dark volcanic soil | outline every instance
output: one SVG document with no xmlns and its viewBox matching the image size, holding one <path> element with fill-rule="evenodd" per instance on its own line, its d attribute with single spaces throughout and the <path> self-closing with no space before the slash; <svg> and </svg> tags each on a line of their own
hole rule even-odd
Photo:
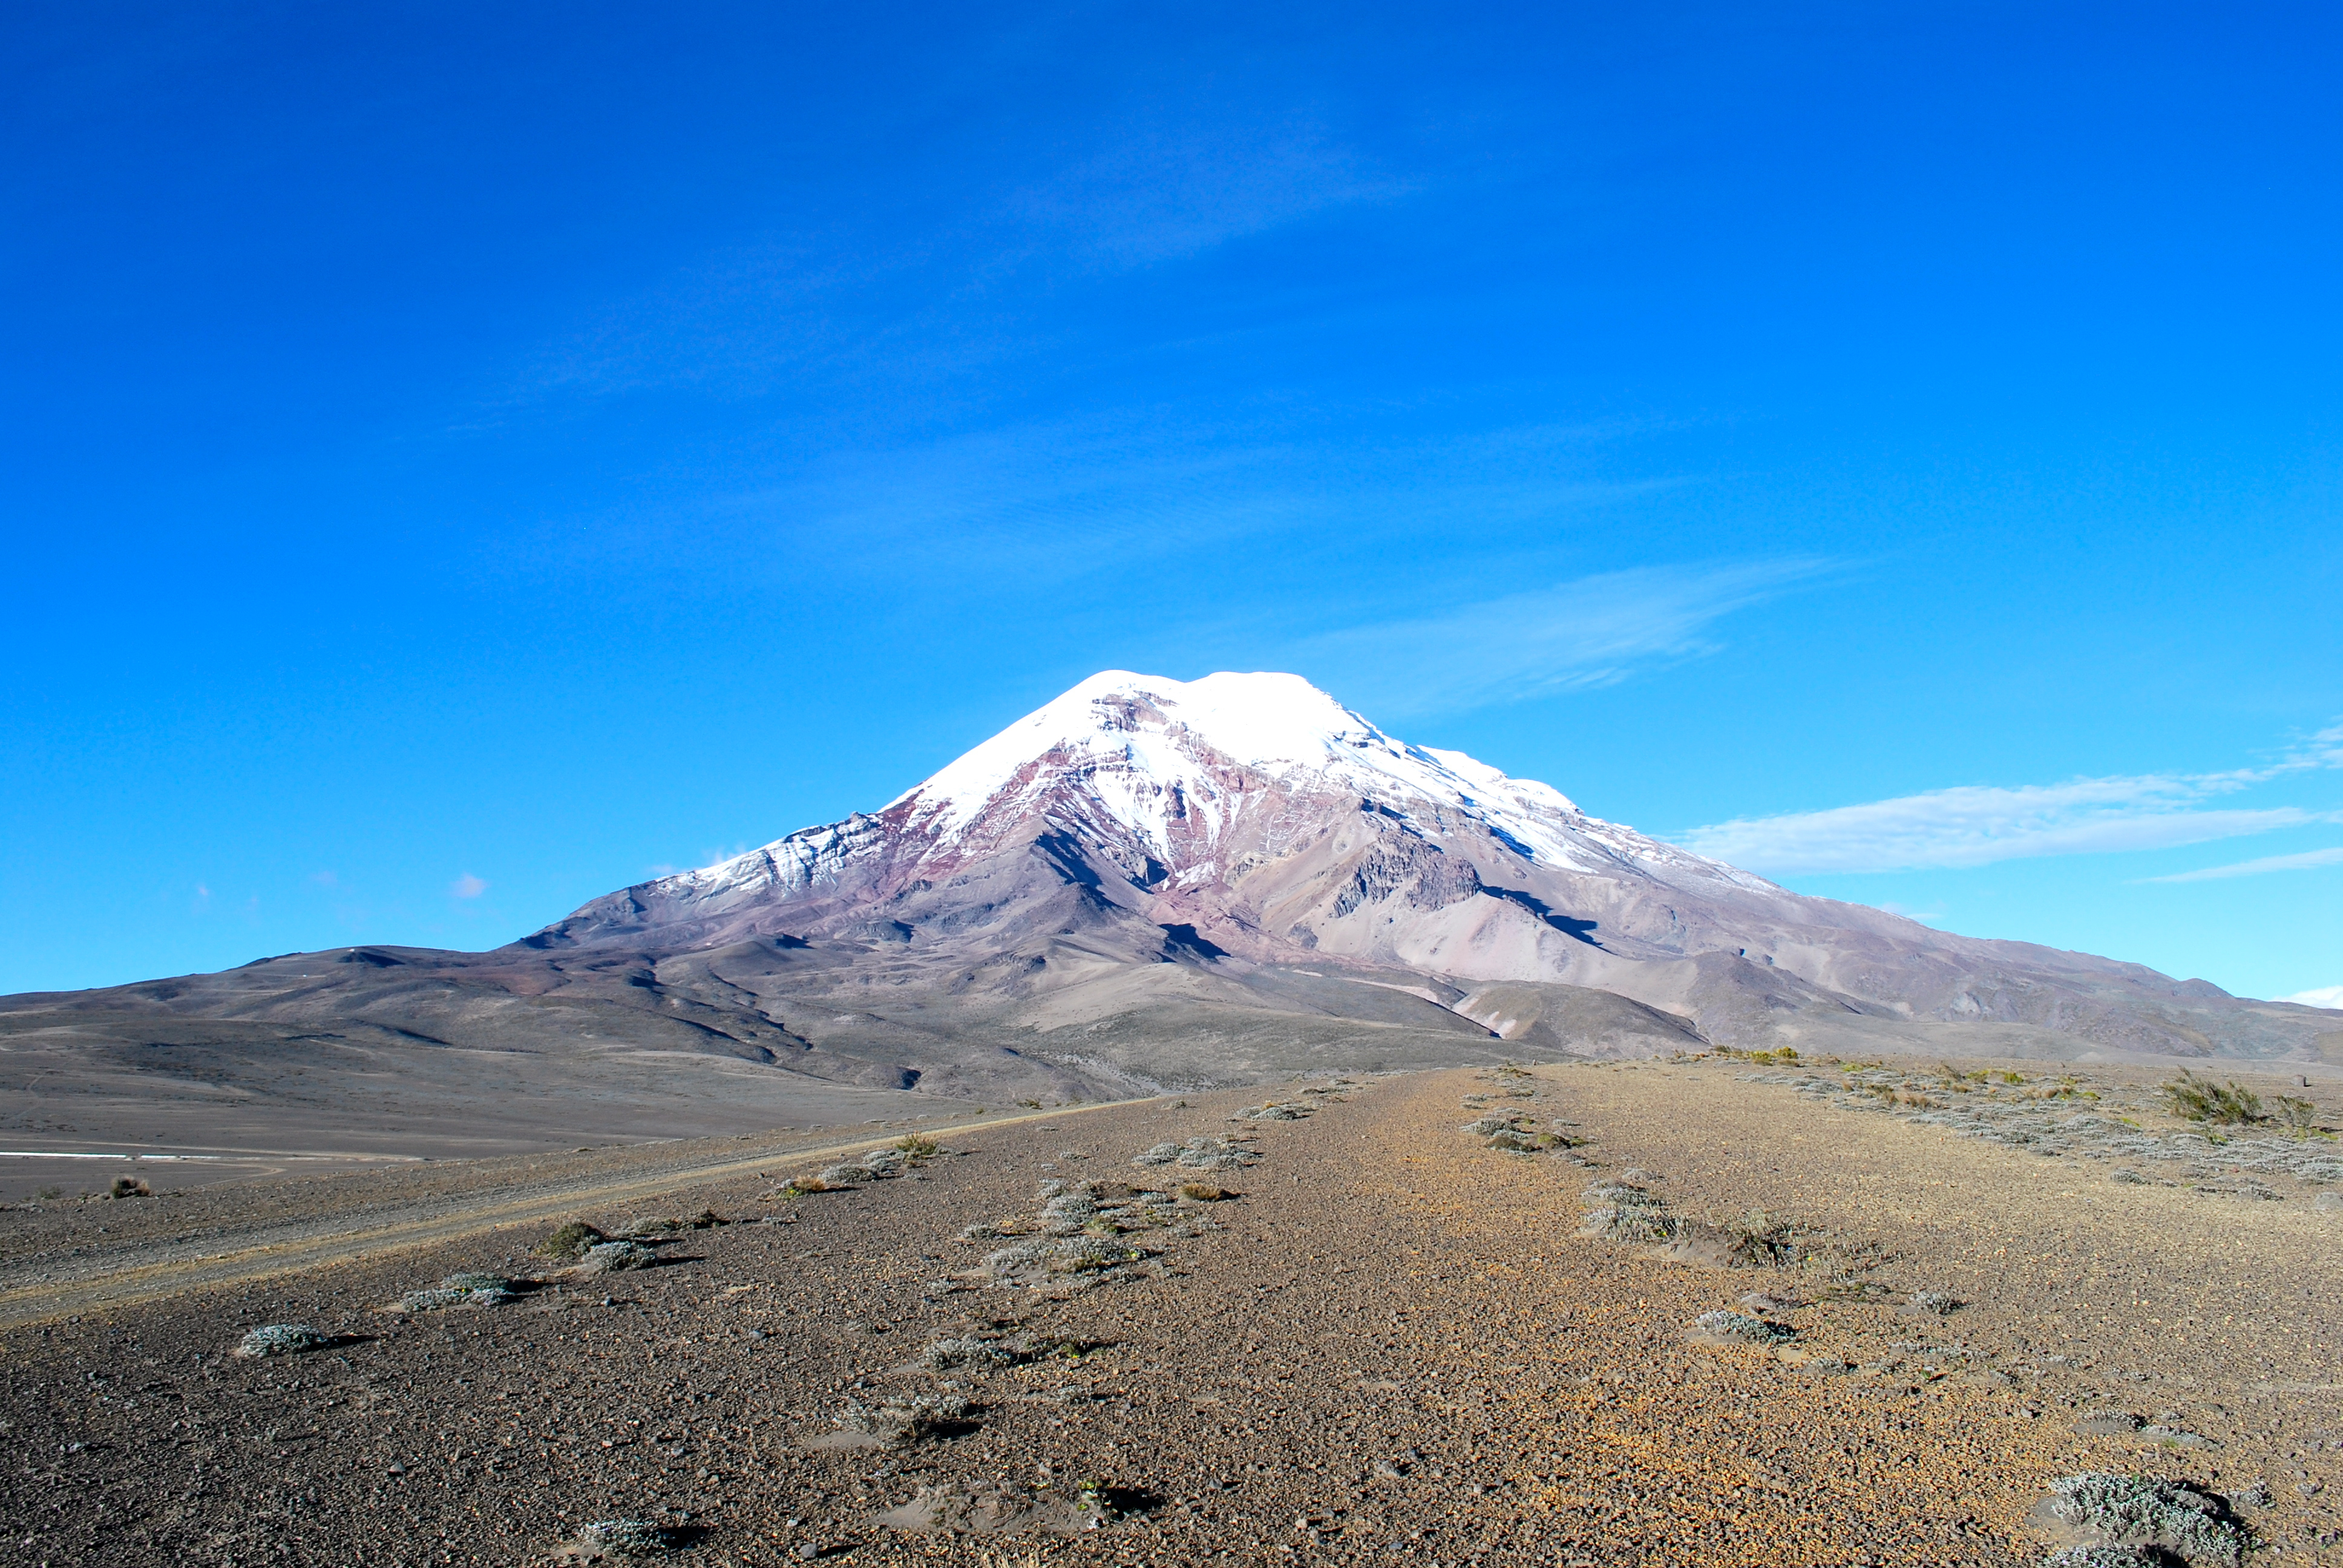
<svg viewBox="0 0 2343 1568">
<path fill-rule="evenodd" d="M 755 1171 L 577 1214 L 607 1231 L 711 1209 L 734 1223 L 674 1232 L 657 1267 L 583 1279 L 528 1252 L 551 1225 L 475 1229 L 435 1244 L 5 1331 L 1 1563 L 513 1563 L 585 1556 L 584 1524 L 630 1517 L 665 1530 L 679 1563 L 1266 1561 L 1690 1564 L 2038 1563 L 2046 1547 L 2026 1519 L 2051 1478 L 2092 1469 L 2190 1479 L 2227 1497 L 2275 1562 L 2342 1563 L 2333 1501 L 2343 1489 L 2343 1412 L 2333 1261 L 2343 1221 L 2314 1171 L 2235 1176 L 1966 1137 L 1710 1061 L 1392 1077 L 1332 1096 L 1281 1089 L 1301 1120 L 1229 1121 L 1259 1093 L 1144 1102 L 948 1136 L 950 1151 L 899 1178 L 795 1198 Z M 367 1223 L 347 1178 L 0 1216 L 9 1257 L 81 1245 L 130 1291 L 173 1234 L 236 1221 Z M 958 1240 L 965 1227 L 1036 1220 L 1042 1181 L 1161 1189 L 1202 1181 L 1242 1196 L 1177 1206 L 1111 1244 L 1151 1254 L 1098 1274 L 990 1283 L 983 1261 L 1012 1239 Z M 1579 1234 L 1589 1182 L 1629 1181 L 1731 1236 L 1795 1218 L 1805 1265 L 1715 1268 Z M 849 1409 L 923 1395 L 970 1402 L 901 1446 L 840 1446 Z M 377 1309 L 458 1269 L 542 1279 L 511 1304 L 398 1315 Z M 1576 1151 L 1509 1155 L 1459 1130 L 1488 1106 L 1586 1141 Z M 1244 1136 L 1260 1162 L 1206 1172 L 1130 1162 L 1160 1141 Z M 1782 1348 L 1709 1347 L 1685 1338 L 1694 1318 L 1729 1308 L 1795 1331 Z M 301 1322 L 339 1338 L 323 1351 L 258 1361 L 229 1355 L 247 1328 Z M 1014 1363 L 930 1369 L 921 1352 L 943 1338 L 989 1341 Z M 580 1193 L 598 1159 L 640 1192 L 645 1154 L 576 1155 Z M 1009 1523 L 1015 1540 L 944 1527 Z"/>
</svg>

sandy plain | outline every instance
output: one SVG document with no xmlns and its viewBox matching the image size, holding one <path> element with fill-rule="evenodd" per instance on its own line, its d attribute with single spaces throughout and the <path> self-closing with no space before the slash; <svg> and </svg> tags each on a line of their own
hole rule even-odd
<svg viewBox="0 0 2343 1568">
<path fill-rule="evenodd" d="M 0 1563 L 522 1563 L 591 1559 L 590 1522 L 642 1520 L 681 1563 L 2034 1563 L 2049 1550 L 2034 1512 L 2053 1478 L 2094 1470 L 2186 1480 L 2229 1501 L 2258 1563 L 2343 1563 L 2343 1307 L 2331 1141 L 2206 1138 L 2156 1108 L 2157 1070 L 1962 1063 L 1946 1072 L 1739 1061 L 1710 1059 L 1312 1081 L 1276 1088 L 1293 1120 L 1245 1119 L 1263 1091 L 1151 1100 L 941 1131 L 941 1154 L 894 1178 L 793 1196 L 784 1180 L 887 1141 L 830 1134 L 706 1141 L 12 1208 L 0 1215 L 0 1413 L 7 1425 Z M 1798 1261 L 1732 1267 L 1581 1232 L 1603 1183 L 1640 1188 L 1693 1230 L 1795 1236 Z M 1155 1217 L 1111 1241 L 1125 1261 L 1067 1274 L 985 1262 L 1037 1233 L 1046 1182 Z M 585 1278 L 529 1250 L 567 1217 L 657 1238 L 658 1266 Z M 400 1313 L 381 1308 L 460 1269 L 539 1281 L 508 1305 Z M 335 1341 L 314 1352 L 249 1361 L 229 1353 L 254 1326 L 310 1324 Z M 1131 1160 L 1187 1139 L 1231 1140 L 1257 1161 L 1206 1172 Z M 1758 1317 L 1789 1336 L 1775 1346 L 1694 1343 L 1686 1327 L 1716 1310 Z M 1512 1154 L 1462 1129 L 1494 1111 L 1574 1145 Z M 707 1211 L 732 1222 L 660 1235 L 633 1221 Z M 930 1345 L 990 1343 L 990 1364 L 930 1365 Z M 1242 1196 L 1146 1204 L 1188 1181 Z M 2309 1096 L 2332 1128 L 2334 1091 L 2272 1081 L 2260 1088 Z M 946 1417 L 901 1427 L 917 1399 Z"/>
</svg>

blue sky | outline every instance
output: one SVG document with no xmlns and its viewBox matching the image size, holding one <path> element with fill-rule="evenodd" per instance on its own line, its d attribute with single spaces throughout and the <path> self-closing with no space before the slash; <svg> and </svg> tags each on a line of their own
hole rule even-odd
<svg viewBox="0 0 2343 1568">
<path fill-rule="evenodd" d="M 877 804 L 1093 669 L 1295 668 L 1397 733 L 1552 782 L 1596 813 L 1732 855 L 1802 890 L 1903 909 L 1953 930 L 2105 952 L 2264 997 L 2343 984 L 2343 423 L 2337 23 L 2316 6 L 1018 7 L 126 6 L 23 9 L 0 74 L 1 507 L 7 530 L 0 990 L 96 985 L 357 940 L 493 946 L 615 887 Z"/>
</svg>

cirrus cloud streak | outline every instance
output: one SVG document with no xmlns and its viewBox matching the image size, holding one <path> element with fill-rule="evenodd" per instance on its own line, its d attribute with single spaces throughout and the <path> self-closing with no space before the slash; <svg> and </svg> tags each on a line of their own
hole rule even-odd
<svg viewBox="0 0 2343 1568">
<path fill-rule="evenodd" d="M 2036 787 L 1964 786 L 1816 811 L 1742 819 L 1692 829 L 1674 839 L 1685 848 L 1747 869 L 1778 875 L 1875 872 L 1969 868 L 2016 859 L 2169 849 L 2343 819 L 2343 812 L 2309 810 L 2298 806 L 2216 807 L 2209 802 L 2286 776 L 2343 768 L 2343 724 L 2298 740 L 2268 764 L 2215 773 L 2104 777 Z M 2149 879 L 2156 881 L 2191 881 L 2324 865 L 2343 858 L 2343 850 L 2322 850 Z"/>
<path fill-rule="evenodd" d="M 2276 856 L 2140 879 L 2147 882 L 2185 883 L 2265 874 L 2278 871 L 2313 869 L 2343 863 L 2343 846 L 2289 855 Z"/>
<path fill-rule="evenodd" d="M 1686 849 L 1751 869 L 1775 874 L 1883 871 L 1975 867 L 2010 859 L 2173 848 L 2292 827 L 2324 819 L 2298 808 L 2191 809 L 2187 803 L 2207 793 L 2199 780 L 2152 777 L 2085 779 L 2055 786 L 1963 787 L 1814 812 L 1738 819 L 1694 829 L 1677 839 Z"/>
</svg>

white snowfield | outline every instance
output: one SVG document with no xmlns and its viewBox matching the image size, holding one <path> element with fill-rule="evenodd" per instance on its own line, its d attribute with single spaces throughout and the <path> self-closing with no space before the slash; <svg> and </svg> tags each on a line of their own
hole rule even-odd
<svg viewBox="0 0 2343 1568">
<path fill-rule="evenodd" d="M 1559 791 L 1542 782 L 1513 779 L 1463 753 L 1413 747 L 1393 738 L 1299 676 L 1280 673 L 1216 673 L 1193 681 L 1110 670 L 1094 676 L 979 745 L 873 815 L 802 830 L 720 864 L 649 884 L 659 897 L 696 900 L 834 881 L 844 861 L 889 837 L 882 818 L 897 820 L 901 839 L 926 841 L 931 855 L 1072 797 L 1125 829 L 1183 877 L 1211 870 L 1214 847 L 1250 804 L 1272 804 L 1268 798 L 1352 797 L 1434 829 L 1462 819 L 1478 823 L 1527 861 L 1583 873 L 1627 870 L 1663 881 L 1718 881 L 1755 891 L 1779 891 L 1762 879 L 1588 816 Z"/>
</svg>

